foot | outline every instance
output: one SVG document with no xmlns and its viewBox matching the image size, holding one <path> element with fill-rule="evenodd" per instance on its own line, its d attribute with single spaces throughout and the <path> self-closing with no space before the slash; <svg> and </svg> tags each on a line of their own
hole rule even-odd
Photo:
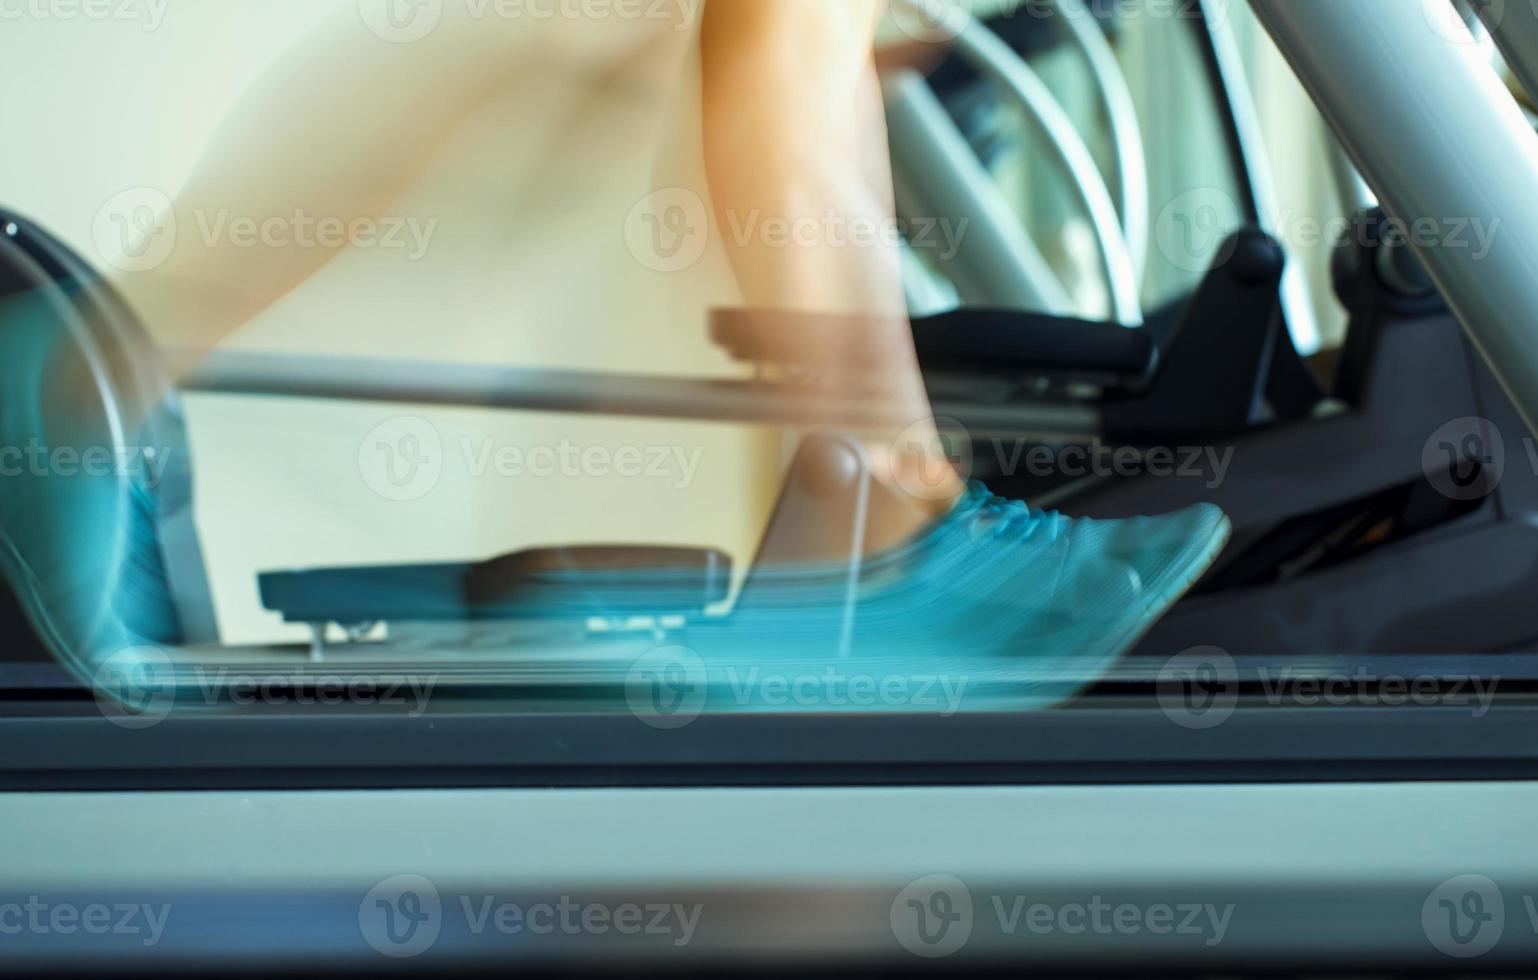
<svg viewBox="0 0 1538 980">
<path fill-rule="evenodd" d="M 1039 706 L 1066 698 L 1089 684 L 1135 644 L 1209 569 L 1229 539 L 1230 523 L 1218 508 L 1205 504 L 1165 516 L 1109 520 L 1073 519 L 995 496 L 980 485 L 972 485 L 950 512 L 909 542 L 867 559 L 854 590 L 855 602 L 845 604 L 846 582 L 836 569 L 764 569 L 756 571 L 730 623 L 719 636 L 701 637 L 700 652 L 707 661 L 784 663 L 788 660 L 882 666 L 882 671 L 967 671 L 979 682 L 1007 684 L 1019 702 Z"/>
</svg>

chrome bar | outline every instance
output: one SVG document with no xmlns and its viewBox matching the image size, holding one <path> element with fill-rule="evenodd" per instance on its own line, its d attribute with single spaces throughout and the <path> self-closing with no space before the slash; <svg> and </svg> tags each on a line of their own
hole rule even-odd
<svg viewBox="0 0 1538 980">
<path fill-rule="evenodd" d="M 954 284 L 923 264 L 911 247 L 904 243 L 901 252 L 901 261 L 905 301 L 910 316 L 915 318 L 931 316 L 957 308 L 960 304 L 960 296 Z"/>
<path fill-rule="evenodd" d="M 916 420 L 891 414 L 880 396 L 845 396 L 768 382 L 612 374 L 468 364 L 435 364 L 379 359 L 229 351 L 172 355 L 183 371 L 182 390 L 193 393 L 301 398 L 368 403 L 459 407 L 748 424 L 850 428 L 905 427 Z M 974 436 L 1001 435 L 1089 441 L 1100 431 L 1100 416 L 1093 408 L 1058 404 L 1012 402 L 990 405 L 941 402 L 935 403 L 935 415 L 960 420 Z"/>
<path fill-rule="evenodd" d="M 1121 211 L 1124 236 L 1130 252 L 1139 288 L 1144 281 L 1148 256 L 1150 227 L 1150 190 L 1145 145 L 1136 107 L 1127 78 L 1104 32 L 1082 0 L 1057 0 L 1059 18 L 1066 22 L 1070 36 L 1089 65 L 1095 77 L 1098 100 L 1108 122 L 1115 150 L 1115 170 L 1111 179 Z"/>
<path fill-rule="evenodd" d="M 1379 203 L 1376 196 L 1356 168 L 1349 155 L 1327 123 L 1321 121 L 1320 126 L 1332 182 L 1336 188 L 1338 205 L 1343 215 L 1351 217 L 1364 210 L 1376 207 Z"/>
<path fill-rule="evenodd" d="M 912 224 L 922 217 L 956 222 L 957 247 L 955 255 L 931 254 L 968 303 L 1068 315 L 1076 312 L 1068 294 L 925 79 L 914 71 L 901 71 L 885 80 L 889 136 L 893 149 L 894 178 L 899 214 Z"/>
<path fill-rule="evenodd" d="M 1399 0 L 1250 0 L 1256 12 L 1389 212 L 1403 222 L 1461 222 L 1466 230 L 1478 221 L 1491 233 L 1483 247 L 1448 236 L 1433 243 L 1412 235 L 1412 246 L 1533 430 L 1538 431 L 1538 176 L 1538 137 L 1500 78 L 1476 47 L 1436 28 L 1426 8 Z"/>
<path fill-rule="evenodd" d="M 1229 0 L 1201 0 L 1204 24 L 1209 34 L 1214 63 L 1221 87 L 1218 97 L 1225 99 L 1241 155 L 1244 172 L 1239 179 L 1246 180 L 1255 204 L 1260 227 L 1267 232 L 1280 232 L 1275 223 L 1281 209 L 1253 87 L 1234 33 L 1231 14 L 1224 5 Z M 1308 355 L 1321 347 L 1321 336 L 1307 274 L 1301 262 L 1289 262 L 1284 270 L 1281 288 L 1281 301 L 1285 319 L 1298 350 Z"/>
<path fill-rule="evenodd" d="M 1115 203 L 1096 162 L 1067 113 L 1043 81 L 1008 44 L 962 6 L 946 6 L 939 10 L 924 9 L 926 17 L 942 16 L 945 33 L 955 37 L 956 50 L 981 73 L 995 83 L 1038 132 L 1088 214 L 1096 238 L 1116 320 L 1128 326 L 1142 326 L 1143 318 L 1137 273 Z M 902 0 L 911 5 L 922 4 L 923 0 Z"/>
<path fill-rule="evenodd" d="M 1528 97 L 1534 104 L 1538 104 L 1538 11 L 1532 3 L 1507 1 L 1499 4 L 1483 2 L 1473 4 L 1473 8 L 1490 33 L 1511 71 L 1522 85 Z"/>
</svg>

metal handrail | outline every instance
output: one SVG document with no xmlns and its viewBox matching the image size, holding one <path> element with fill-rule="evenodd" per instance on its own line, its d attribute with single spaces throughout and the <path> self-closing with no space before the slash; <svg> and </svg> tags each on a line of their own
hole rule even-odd
<svg viewBox="0 0 1538 980">
<path fill-rule="evenodd" d="M 1150 227 L 1150 193 L 1145 145 L 1134 99 L 1125 73 L 1104 33 L 1097 28 L 1090 13 L 1081 0 L 1056 0 L 1062 21 L 1067 23 L 1070 37 L 1088 63 L 1097 83 L 1094 89 L 1109 125 L 1114 151 L 1114 167 L 1109 179 L 1118 200 L 1122 217 L 1124 236 L 1129 248 L 1138 284 L 1142 285 L 1147 267 Z"/>
<path fill-rule="evenodd" d="M 1099 246 L 1102 270 L 1110 293 L 1114 318 L 1127 326 L 1140 326 L 1143 321 L 1137 271 L 1117 207 L 1098 165 L 1068 114 L 1036 72 L 1001 38 L 968 11 L 958 6 L 947 6 L 939 12 L 944 33 L 955 38 L 957 49 L 979 72 L 996 84 L 1037 130 L 1088 215 Z M 918 0 L 898 0 L 923 15 L 931 18 L 938 12 Z"/>
<path fill-rule="evenodd" d="M 1411 246 L 1513 400 L 1530 429 L 1538 432 L 1538 331 L 1531 326 L 1538 307 L 1538 209 L 1538 137 L 1499 75 L 1476 45 L 1437 31 L 1420 10 L 1407 11 L 1402 0 L 1335 0 L 1305 4 L 1295 0 L 1250 0 L 1251 5 L 1389 212 L 1401 221 L 1459 222 L 1465 239 L 1409 237 Z M 1483 248 L 1470 247 L 1465 231 L 1476 219 L 1494 230 Z"/>
</svg>

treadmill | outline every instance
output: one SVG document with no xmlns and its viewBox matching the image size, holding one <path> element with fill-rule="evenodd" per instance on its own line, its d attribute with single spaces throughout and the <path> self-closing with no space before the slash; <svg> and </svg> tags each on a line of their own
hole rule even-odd
<svg viewBox="0 0 1538 980">
<path fill-rule="evenodd" d="M 1538 762 L 1533 656 L 1517 636 L 1500 650 L 1298 650 L 1279 661 L 1264 625 L 1227 647 L 1129 659 L 1073 704 L 1045 712 L 704 714 L 679 728 L 654 727 L 629 711 L 595 711 L 572 677 L 539 690 L 475 675 L 417 715 L 414 705 L 234 705 L 231 710 L 120 714 L 60 672 L 6 664 L 1 810 L 9 821 L 5 857 L 11 878 L 54 904 L 169 905 L 174 913 L 153 947 L 138 932 L 96 943 L 31 932 L 10 947 L 11 964 L 198 968 L 243 963 L 369 969 L 388 964 L 616 968 L 664 962 L 703 972 L 732 968 L 1142 969 L 1267 972 L 1518 969 L 1538 958 L 1538 931 L 1526 918 L 1538 886 L 1538 851 L 1531 830 Z M 1372 271 L 1423 269 L 1468 332 L 1468 346 L 1448 340 L 1426 296 L 1376 296 L 1379 317 L 1439 339 L 1399 367 L 1480 352 L 1475 405 L 1515 441 L 1538 413 L 1538 353 L 1519 311 L 1538 308 L 1528 261 L 1538 136 L 1514 121 L 1486 63 L 1430 31 L 1397 0 L 1252 0 L 1390 214 L 1498 214 L 1512 230 L 1485 259 L 1412 247 L 1417 264 L 1373 260 Z M 359 373 L 357 363 L 233 356 L 209 363 L 196 389 L 357 398 L 563 409 L 590 404 L 679 415 L 727 405 L 758 418 L 756 393 L 508 372 Z M 583 908 L 701 908 L 696 930 L 646 934 L 479 931 L 465 909 L 557 906 L 564 900 Z M 1105 416 L 1087 400 L 1046 398 L 1033 405 L 984 406 L 969 427 L 1061 440 L 1098 434 Z M 1032 930 L 1010 910 L 1094 908 L 1171 909 L 1168 928 Z M 1150 343 L 1142 371 L 1102 373 L 1100 391 L 1150 398 L 1179 355 Z M 1527 485 L 1502 485 L 1459 516 L 1503 538 Z M 487 584 L 538 581 L 542 555 L 499 569 L 459 568 L 454 574 Z M 1236 432 L 1264 438 L 1319 419 L 1278 420 L 1270 398 Z M 288 678 L 347 671 L 305 649 L 283 651 Z M 1391 704 L 1385 680 L 1434 679 L 1429 701 Z M 707 598 L 720 567 L 695 554 L 679 561 Z M 1253 393 L 1283 401 L 1269 369 L 1241 374 Z M 1366 686 L 1336 705 L 1316 685 L 1343 678 Z M 1088 509 L 1124 489 L 1059 488 Z M 1192 908 L 1225 926 L 1183 934 L 1174 925 Z M 1513 7 L 1499 29 L 1530 41 L 1538 30 Z M 1483 574 L 1478 553 L 1446 569 L 1453 578 Z M 1271 317 L 1258 351 L 1286 355 Z M 1509 180 L 1473 186 L 1462 179 L 1470 165 Z M 389 928 L 387 910 L 412 914 L 413 929 Z M 1257 292 L 1277 308 L 1278 281 Z M 938 933 L 923 909 L 952 924 Z"/>
</svg>

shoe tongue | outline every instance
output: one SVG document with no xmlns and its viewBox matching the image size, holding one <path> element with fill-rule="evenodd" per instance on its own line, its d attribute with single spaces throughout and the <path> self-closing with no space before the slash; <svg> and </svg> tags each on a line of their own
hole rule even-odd
<svg viewBox="0 0 1538 980">
<path fill-rule="evenodd" d="M 968 485 L 968 489 L 957 501 L 953 509 L 949 512 L 944 520 L 954 522 L 973 520 L 1001 507 L 1008 506 L 1011 502 L 992 493 L 984 484 L 974 481 Z"/>
<path fill-rule="evenodd" d="M 955 517 L 973 522 L 988 522 L 1032 515 L 1030 508 L 1023 502 L 995 495 L 980 484 L 975 484 L 954 512 Z"/>
<path fill-rule="evenodd" d="M 867 573 L 904 575 L 916 568 L 930 564 L 931 557 L 937 552 L 954 551 L 958 546 L 957 535 L 970 535 L 995 505 L 1008 505 L 1008 501 L 993 494 L 982 484 L 973 482 L 949 511 L 907 541 L 866 559 L 864 566 Z"/>
</svg>

